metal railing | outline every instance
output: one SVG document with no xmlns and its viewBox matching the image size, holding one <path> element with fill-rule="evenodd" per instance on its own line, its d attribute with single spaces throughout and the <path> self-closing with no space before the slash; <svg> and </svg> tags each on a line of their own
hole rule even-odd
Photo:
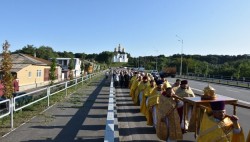
<svg viewBox="0 0 250 142">
<path fill-rule="evenodd" d="M 8 108 L 6 107 L 5 109 L 1 110 L 1 112 L 0 119 L 4 117 L 9 115 L 10 113 L 10 105 L 8 105 L 9 107 Z M 6 100 L 0 101 L 0 106 L 4 106 L 2 105 L 6 106 L 6 104 L 10 104 L 10 99 Z"/>
<path fill-rule="evenodd" d="M 246 88 L 250 88 L 250 82 L 247 82 L 243 80 L 234 80 L 231 76 L 230 78 L 226 77 L 228 78 L 221 76 L 222 77 L 210 76 L 193 76 L 183 75 L 179 76 L 181 75 L 176 75 L 176 78 L 180 78 L 189 79 L 201 81 L 210 82 L 215 83 L 228 85 L 242 87 Z"/>
<path fill-rule="evenodd" d="M 11 128 L 13 128 L 14 120 L 13 121 L 14 112 L 18 111 L 30 106 L 43 100 L 46 99 L 48 100 L 48 108 L 50 105 L 50 97 L 60 92 L 65 90 L 65 96 L 67 96 L 67 89 L 77 85 L 77 84 L 82 83 L 82 84 L 87 80 L 88 80 L 97 75 L 101 73 L 102 72 L 96 73 L 95 73 L 82 77 L 76 78 L 72 80 L 66 81 L 55 85 L 42 88 L 38 90 L 33 91 L 13 98 L 0 101 L 0 106 L 4 108 L 0 108 L 0 119 L 10 115 L 11 121 Z"/>
</svg>

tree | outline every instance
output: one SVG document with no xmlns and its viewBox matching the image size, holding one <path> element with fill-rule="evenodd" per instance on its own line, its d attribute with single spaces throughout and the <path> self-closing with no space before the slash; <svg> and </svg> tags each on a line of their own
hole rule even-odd
<svg viewBox="0 0 250 142">
<path fill-rule="evenodd" d="M 68 68 L 70 71 L 69 76 L 71 81 L 73 78 L 73 72 L 72 71 L 74 67 L 74 59 L 72 57 L 69 62 Z"/>
<path fill-rule="evenodd" d="M 83 73 L 82 73 L 84 70 L 84 64 L 82 60 L 81 63 L 81 67 L 80 65 L 81 70 L 81 74 L 83 77 Z"/>
<path fill-rule="evenodd" d="M 79 58 L 83 60 L 84 59 L 86 58 L 87 54 L 83 53 L 75 53 L 74 56 L 75 58 Z"/>
<path fill-rule="evenodd" d="M 109 65 L 112 61 L 113 56 L 114 56 L 113 52 L 105 51 L 97 55 L 95 60 L 100 63 L 105 63 Z"/>
<path fill-rule="evenodd" d="M 57 52 L 58 56 L 64 58 L 74 58 L 74 54 L 72 52 L 68 52 L 64 51 L 65 52 Z"/>
<path fill-rule="evenodd" d="M 7 42 L 9 41 L 5 41 L 5 43 L 3 43 L 3 51 L 2 56 L 3 54 L 3 59 L 1 61 L 2 64 L 1 69 L 3 73 L 3 84 L 5 88 L 4 91 L 4 96 L 7 98 L 12 98 L 13 96 L 12 97 L 13 89 L 13 83 L 12 85 L 13 78 L 11 73 L 12 63 L 10 51 L 8 50 L 10 46 L 11 45 Z"/>
<path fill-rule="evenodd" d="M 55 78 L 56 80 L 56 73 L 55 75 L 56 67 L 56 60 L 54 57 L 52 60 L 52 64 L 50 66 L 50 70 L 49 75 L 51 82 L 50 84 L 53 85 L 54 83 Z"/>
<path fill-rule="evenodd" d="M 37 49 L 36 50 L 36 54 L 38 58 L 43 58 L 41 59 L 50 60 L 48 59 L 52 58 L 58 57 L 58 54 L 55 52 L 54 51 L 51 47 L 47 46 L 41 46 Z"/>
<path fill-rule="evenodd" d="M 20 53 L 27 54 L 33 56 L 36 50 L 36 47 L 33 45 L 29 45 L 28 43 L 28 45 L 23 47 L 22 49 L 18 50 L 17 50 L 14 52 L 12 53 Z"/>
</svg>

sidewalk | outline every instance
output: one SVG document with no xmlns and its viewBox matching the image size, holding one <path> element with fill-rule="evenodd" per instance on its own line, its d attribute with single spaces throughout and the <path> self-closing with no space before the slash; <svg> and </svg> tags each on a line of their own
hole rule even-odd
<svg viewBox="0 0 250 142">
<path fill-rule="evenodd" d="M 63 102 L 60 103 L 52 107 L 42 114 L 34 118 L 27 123 L 21 126 L 7 136 L 0 138 L 0 142 L 33 142 L 56 141 L 61 142 L 84 141 L 103 141 L 104 137 L 105 129 L 109 90 L 109 80 L 104 79 L 94 82 L 92 81 L 89 85 L 82 88 L 78 90 Z"/>
</svg>

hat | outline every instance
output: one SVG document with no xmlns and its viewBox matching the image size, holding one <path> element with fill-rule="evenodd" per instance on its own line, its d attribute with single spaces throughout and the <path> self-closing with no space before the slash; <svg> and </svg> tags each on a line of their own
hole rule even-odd
<svg viewBox="0 0 250 142">
<path fill-rule="evenodd" d="M 188 81 L 186 80 L 182 80 L 180 85 L 188 84 Z"/>
<path fill-rule="evenodd" d="M 143 80 L 148 80 L 148 78 L 149 77 L 145 76 L 144 75 Z"/>
<path fill-rule="evenodd" d="M 225 102 L 223 101 L 217 101 L 213 102 L 210 102 L 210 105 L 213 111 L 220 110 L 225 110 Z"/>
<path fill-rule="evenodd" d="M 158 80 L 157 79 L 156 84 L 159 85 L 163 84 L 163 81 L 162 80 Z"/>
</svg>

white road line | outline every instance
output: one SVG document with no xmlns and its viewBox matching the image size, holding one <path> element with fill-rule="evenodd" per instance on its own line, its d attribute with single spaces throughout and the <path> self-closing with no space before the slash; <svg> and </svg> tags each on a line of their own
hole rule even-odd
<svg viewBox="0 0 250 142">
<path fill-rule="evenodd" d="M 230 89 L 225 89 L 228 91 L 234 92 L 238 93 L 239 91 L 232 90 Z"/>
<path fill-rule="evenodd" d="M 190 88 L 193 90 L 200 91 L 198 92 L 203 92 L 203 90 L 201 90 L 194 88 Z"/>
</svg>

